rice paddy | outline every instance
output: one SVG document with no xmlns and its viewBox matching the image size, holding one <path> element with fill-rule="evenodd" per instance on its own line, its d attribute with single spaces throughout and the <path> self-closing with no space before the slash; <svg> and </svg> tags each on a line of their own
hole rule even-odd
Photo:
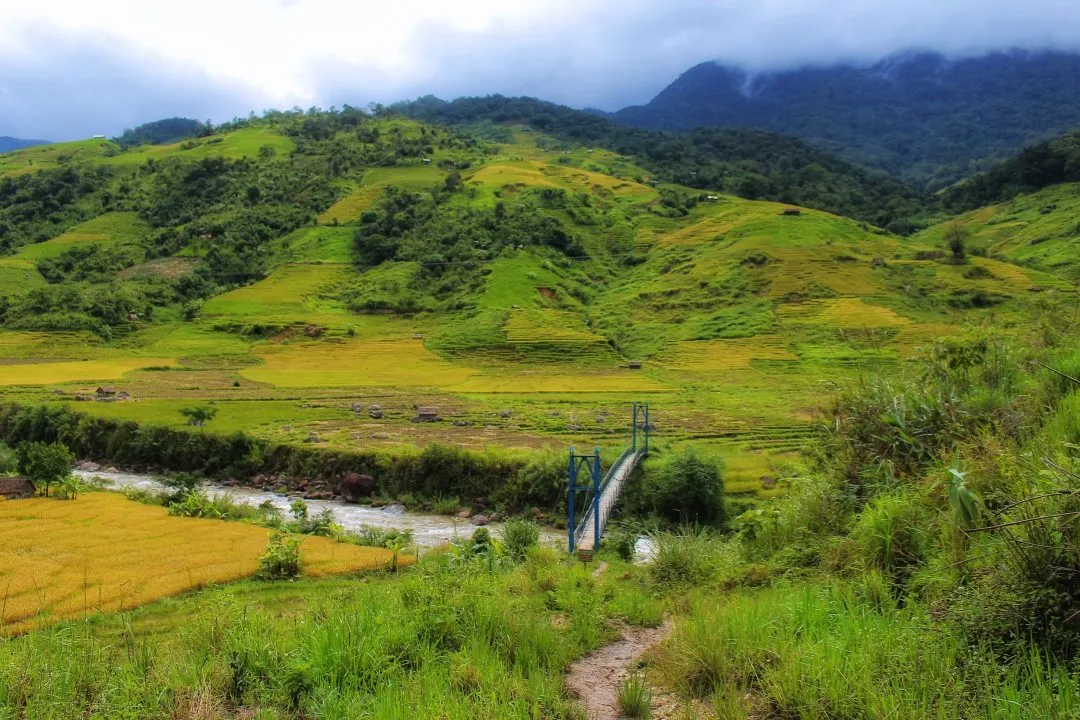
<svg viewBox="0 0 1080 720">
<path fill-rule="evenodd" d="M 137 504 L 116 493 L 96 492 L 82 494 L 75 500 L 38 499 L 0 502 L 0 588 L 4 591 L 0 625 L 5 632 L 21 631 L 60 620 L 124 610 L 189 590 L 252 576 L 267 545 L 268 530 L 246 523 L 169 516 L 164 508 Z M 334 542 L 325 538 L 304 536 L 301 548 L 304 575 L 318 577 L 386 567 L 392 558 L 388 551 Z"/>
</svg>

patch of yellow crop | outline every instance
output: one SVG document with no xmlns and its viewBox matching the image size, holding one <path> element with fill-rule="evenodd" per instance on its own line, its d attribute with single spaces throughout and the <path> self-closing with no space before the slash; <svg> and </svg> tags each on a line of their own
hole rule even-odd
<svg viewBox="0 0 1080 720">
<path fill-rule="evenodd" d="M 243 369 L 239 373 L 249 379 L 284 387 L 334 387 L 367 386 L 428 387 L 444 388 L 465 382 L 474 371 L 445 361 L 429 351 L 420 340 L 394 340 L 372 341 L 358 340 L 293 343 L 276 345 L 270 344 L 257 347 L 254 352 L 264 360 L 264 364 Z"/>
<path fill-rule="evenodd" d="M 305 321 L 305 313 L 322 312 L 330 308 L 319 308 L 318 301 L 320 293 L 339 285 L 349 278 L 353 271 L 349 266 L 312 264 L 282 265 L 268 277 L 254 284 L 214 297 L 204 304 L 202 311 L 204 315 L 239 316 L 257 317 L 264 322 L 280 322 Z"/>
<path fill-rule="evenodd" d="M 38 498 L 0 503 L 0 587 L 3 630 L 18 631 L 46 622 L 126 609 L 213 583 L 233 581 L 254 574 L 268 541 L 268 530 L 245 523 L 169 516 L 163 508 L 133 503 L 115 492 L 84 493 L 75 501 Z M 339 543 L 320 537 L 304 537 L 300 548 L 304 575 L 323 576 L 385 567 L 392 557 L 388 551 Z"/>
<path fill-rule="evenodd" d="M 840 328 L 878 327 L 899 326 L 910 324 L 910 320 L 887 308 L 866 303 L 860 298 L 834 298 L 779 305 L 778 312 L 781 322 L 788 324 L 809 324 Z"/>
<path fill-rule="evenodd" d="M 787 349 L 782 337 L 769 335 L 740 339 L 729 339 L 706 341 L 689 341 L 677 343 L 661 361 L 664 366 L 673 369 L 697 372 L 722 371 L 739 368 L 748 368 L 752 360 L 781 360 L 796 361 L 800 359 Z"/>
<path fill-rule="evenodd" d="M 359 187 L 335 203 L 319 216 L 319 223 L 324 224 L 336 222 L 344 224 L 359 221 L 361 215 L 375 204 L 381 196 L 386 186 L 379 184 Z"/>
<path fill-rule="evenodd" d="M 97 358 L 107 353 L 100 338 L 88 332 L 45 332 L 0 330 L 0 359 L 40 359 L 44 358 L 85 359 Z"/>
<path fill-rule="evenodd" d="M 914 357 L 933 346 L 936 341 L 956 335 L 961 331 L 959 327 L 941 323 L 914 323 L 902 327 L 891 344 L 902 359 L 908 359 Z"/>
<path fill-rule="evenodd" d="M 534 164 L 505 164 L 499 163 L 485 166 L 480 169 L 471 176 L 470 181 L 478 182 L 498 188 L 503 186 L 520 184 L 536 187 L 560 187 L 559 183 L 539 170 Z"/>
<path fill-rule="evenodd" d="M 869 258 L 845 254 L 839 250 L 831 252 L 827 249 L 815 249 L 779 248 L 766 251 L 775 261 L 756 271 L 769 280 L 768 294 L 773 297 L 785 297 L 794 293 L 806 293 L 818 286 L 827 288 L 841 295 L 872 295 L 880 290 L 881 285 Z M 853 260 L 839 260 L 839 256 Z"/>
<path fill-rule="evenodd" d="M 141 368 L 167 366 L 175 365 L 175 360 L 170 358 L 115 358 L 78 361 L 44 362 L 23 362 L 11 364 L 0 364 L 0 386 L 35 385 L 45 385 L 71 382 L 115 380 L 123 378 L 127 373 Z"/>
<path fill-rule="evenodd" d="M 520 309 L 511 311 L 505 325 L 507 340 L 512 343 L 549 342 L 556 343 L 583 343 L 602 342 L 603 338 L 592 333 L 584 326 L 581 316 L 570 312 L 541 309 Z"/>
<path fill-rule="evenodd" d="M 327 224 L 336 221 L 343 224 L 358 222 L 363 212 L 374 206 L 388 186 L 395 186 L 414 191 L 426 190 L 438 184 L 444 178 L 444 173 L 437 167 L 431 164 L 424 165 L 372 168 L 364 172 L 362 184 L 329 208 L 319 218 L 320 224 Z"/>
<path fill-rule="evenodd" d="M 584 392 L 601 393 L 661 392 L 672 389 L 636 371 L 627 370 L 605 374 L 544 374 L 525 372 L 518 374 L 473 376 L 464 383 L 453 388 L 454 392 L 486 394 L 578 393 Z"/>
</svg>

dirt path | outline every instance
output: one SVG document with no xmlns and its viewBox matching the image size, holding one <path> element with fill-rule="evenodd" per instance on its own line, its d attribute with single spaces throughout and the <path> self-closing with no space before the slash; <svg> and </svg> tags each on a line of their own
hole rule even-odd
<svg viewBox="0 0 1080 720">
<path fill-rule="evenodd" d="M 567 687 L 580 700 L 590 720 L 618 720 L 618 693 L 632 666 L 645 651 L 663 640 L 671 632 L 671 622 L 667 619 L 662 626 L 655 628 L 624 628 L 620 640 L 605 645 L 572 665 L 566 680 Z"/>
</svg>

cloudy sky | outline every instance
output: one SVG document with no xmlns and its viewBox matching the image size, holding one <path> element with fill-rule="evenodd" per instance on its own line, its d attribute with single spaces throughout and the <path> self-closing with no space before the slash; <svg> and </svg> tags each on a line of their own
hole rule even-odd
<svg viewBox="0 0 1080 720">
<path fill-rule="evenodd" d="M 646 101 L 689 66 L 711 58 L 760 70 L 842 60 L 865 61 L 914 46 L 965 55 L 1009 47 L 1080 49 L 1075 0 L 589 0 L 187 0 L 158 11 L 154 0 L 0 0 L 0 135 L 64 140 L 100 133 L 113 134 L 144 121 L 177 115 L 220 121 L 271 107 L 357 105 L 411 98 L 430 93 L 445 97 L 494 93 L 532 95 L 566 104 L 612 109 Z"/>
</svg>

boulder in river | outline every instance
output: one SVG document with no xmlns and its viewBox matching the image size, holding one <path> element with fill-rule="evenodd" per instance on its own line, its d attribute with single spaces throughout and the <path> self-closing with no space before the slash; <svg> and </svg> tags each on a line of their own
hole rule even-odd
<svg viewBox="0 0 1080 720">
<path fill-rule="evenodd" d="M 479 526 L 484 526 L 489 525 L 490 521 L 489 517 L 483 514 L 477 514 L 471 517 L 472 524 Z"/>
<path fill-rule="evenodd" d="M 337 488 L 337 492 L 345 501 L 353 503 L 359 502 L 364 498 L 369 496 L 376 490 L 377 484 L 373 476 L 351 472 L 342 479 Z"/>
</svg>

